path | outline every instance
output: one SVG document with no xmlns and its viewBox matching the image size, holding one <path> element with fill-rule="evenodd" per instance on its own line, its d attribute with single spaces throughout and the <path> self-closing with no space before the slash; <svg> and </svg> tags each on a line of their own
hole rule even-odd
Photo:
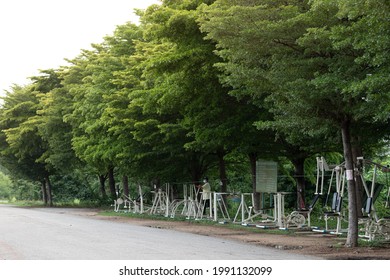
<svg viewBox="0 0 390 280">
<path fill-rule="evenodd" d="M 316 258 L 281 250 L 248 244 L 236 241 L 182 232 L 166 229 L 147 227 L 126 223 L 121 223 L 109 220 L 95 219 L 85 216 L 75 215 L 75 209 L 44 208 L 22 208 L 9 205 L 0 205 L 0 259 L 35 260 L 121 260 L 125 259 L 136 260 L 149 260 L 153 259 L 170 260 L 179 259 L 192 260 L 216 259 L 221 260 L 248 259 L 285 260 L 289 259 L 302 260 L 314 259 Z"/>
</svg>

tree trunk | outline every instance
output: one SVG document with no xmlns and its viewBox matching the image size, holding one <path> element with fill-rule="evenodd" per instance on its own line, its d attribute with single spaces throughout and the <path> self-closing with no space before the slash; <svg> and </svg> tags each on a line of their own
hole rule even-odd
<svg viewBox="0 0 390 280">
<path fill-rule="evenodd" d="M 110 167 L 112 168 L 109 168 L 108 173 L 109 186 L 110 192 L 111 197 L 115 199 L 117 198 L 117 196 L 115 184 L 114 172 L 114 168 Z"/>
<path fill-rule="evenodd" d="M 255 153 L 250 153 L 249 156 L 250 164 L 251 168 L 252 182 L 252 188 L 254 199 L 254 204 L 253 206 L 256 211 L 260 210 L 261 206 L 260 204 L 261 198 L 260 196 L 261 194 L 257 192 L 256 187 L 256 168 L 257 154 Z"/>
<path fill-rule="evenodd" d="M 45 206 L 47 206 L 48 202 L 48 200 L 46 188 L 46 184 L 44 180 L 42 181 L 41 182 L 42 199 Z"/>
<path fill-rule="evenodd" d="M 102 198 L 102 199 L 106 199 L 107 198 L 107 194 L 105 189 L 105 185 L 106 177 L 105 175 L 100 175 L 98 176 L 100 185 L 100 191 Z"/>
<path fill-rule="evenodd" d="M 47 177 L 46 175 L 45 180 L 45 184 L 47 192 L 47 202 L 50 207 L 54 206 L 53 205 L 52 194 L 52 186 L 48 175 Z"/>
<path fill-rule="evenodd" d="M 348 190 L 348 211 L 349 215 L 348 220 L 348 231 L 346 243 L 345 245 L 348 247 L 358 247 L 358 219 L 356 197 L 356 187 L 355 183 L 354 170 L 352 150 L 350 130 L 350 121 L 351 120 L 347 119 L 342 122 L 341 129 L 345 162 L 346 173 Z"/>
<path fill-rule="evenodd" d="M 220 192 L 224 192 L 223 193 L 227 192 L 227 179 L 226 170 L 226 166 L 224 158 L 225 157 L 225 153 L 222 149 L 217 152 L 217 154 L 219 162 L 219 174 L 221 182 L 220 187 Z"/>
<path fill-rule="evenodd" d="M 129 185 L 128 176 L 124 175 L 122 178 L 123 192 L 125 196 L 129 197 Z"/>
<path fill-rule="evenodd" d="M 297 209 L 304 209 L 306 208 L 305 199 L 305 184 L 306 186 L 304 175 L 304 168 L 305 158 L 299 158 L 292 160 L 292 162 L 294 166 L 294 175 L 296 183 L 297 189 Z"/>
<path fill-rule="evenodd" d="M 194 184 L 199 184 L 199 183 L 204 175 L 205 171 L 205 168 L 202 161 L 202 158 L 200 157 L 195 153 L 193 153 L 189 161 L 189 169 L 188 169 L 192 180 Z"/>
</svg>

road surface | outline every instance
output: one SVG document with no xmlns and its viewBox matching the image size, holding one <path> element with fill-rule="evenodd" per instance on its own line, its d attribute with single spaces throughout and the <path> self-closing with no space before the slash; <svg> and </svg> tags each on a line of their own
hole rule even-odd
<svg viewBox="0 0 390 280">
<path fill-rule="evenodd" d="M 0 204 L 0 259 L 27 260 L 204 260 L 208 259 L 223 260 L 303 260 L 315 259 L 310 256 L 305 256 L 271 248 L 257 246 L 233 241 L 164 229 L 152 228 L 125 223 L 96 219 L 86 216 L 75 215 L 75 209 L 44 208 L 27 208 L 15 207 L 10 205 Z"/>
</svg>

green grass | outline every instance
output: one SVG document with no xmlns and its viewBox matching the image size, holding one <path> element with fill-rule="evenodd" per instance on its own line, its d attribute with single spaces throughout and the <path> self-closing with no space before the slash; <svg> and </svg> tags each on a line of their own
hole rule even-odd
<svg viewBox="0 0 390 280">
<path fill-rule="evenodd" d="M 386 243 L 389 243 L 389 241 L 378 239 L 370 241 L 369 240 L 359 239 L 358 242 L 358 246 L 361 247 L 379 248 L 384 247 L 382 246 Z"/>
<path fill-rule="evenodd" d="M 261 234 L 262 233 L 284 235 L 293 235 L 296 233 L 292 230 L 267 229 L 262 229 L 251 226 L 243 226 L 240 224 L 231 223 L 231 222 L 225 224 L 221 224 L 212 220 L 203 219 L 199 220 L 191 219 L 186 219 L 186 217 L 181 216 L 177 216 L 174 218 L 166 217 L 163 215 L 153 215 L 145 213 L 144 214 L 132 213 L 121 212 L 117 212 L 110 210 L 99 211 L 99 215 L 110 217 L 125 217 L 130 219 L 135 218 L 139 219 L 152 220 L 166 221 L 175 222 L 182 222 L 184 221 L 188 223 L 200 225 L 210 225 L 223 228 L 227 228 L 235 230 L 257 233 Z"/>
<path fill-rule="evenodd" d="M 88 201 L 80 201 L 74 200 L 76 201 L 59 202 L 55 202 L 53 203 L 53 207 L 74 208 L 96 208 L 103 209 L 101 210 L 112 208 L 105 205 L 103 206 L 102 207 L 100 202 Z M 16 200 L 0 200 L 0 203 L 5 204 L 11 204 L 16 206 L 25 207 L 47 207 L 42 201 L 38 201 Z"/>
<path fill-rule="evenodd" d="M 22 207 L 44 207 L 44 203 L 40 201 L 33 201 L 15 200 L 10 201 L 6 200 L 8 201 L 2 201 L 3 204 L 9 204 Z"/>
</svg>

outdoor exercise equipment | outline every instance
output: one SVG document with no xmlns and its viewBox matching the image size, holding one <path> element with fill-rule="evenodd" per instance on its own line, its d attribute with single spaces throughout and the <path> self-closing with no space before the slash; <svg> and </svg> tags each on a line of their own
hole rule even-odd
<svg viewBox="0 0 390 280">
<path fill-rule="evenodd" d="M 124 211 L 122 212 L 127 212 L 126 208 L 128 208 L 127 203 L 129 202 L 125 200 L 124 199 L 120 197 L 114 200 L 114 204 L 110 205 L 114 207 L 114 211 L 117 212 L 119 212 Z"/>
<path fill-rule="evenodd" d="M 388 175 L 390 171 L 390 168 L 369 160 L 366 160 L 362 157 L 358 159 L 359 161 L 359 169 L 357 170 L 365 192 L 364 193 L 363 201 L 364 201 L 362 212 L 368 216 L 359 219 L 359 223 L 364 225 L 364 235 L 360 236 L 367 239 L 371 241 L 379 237 L 381 237 L 387 240 L 390 239 L 390 217 L 383 217 L 379 218 L 376 209 L 375 204 L 379 196 L 385 185 L 377 182 L 378 178 L 378 170 L 385 174 L 386 178 L 386 184 L 389 189 L 388 190 L 386 199 L 385 203 L 385 207 L 389 206 L 388 205 L 388 195 L 390 189 L 388 183 Z M 367 166 L 373 167 L 371 181 L 367 182 L 364 176 L 365 170 Z"/>
<path fill-rule="evenodd" d="M 224 196 L 230 195 L 230 193 L 223 193 L 213 192 L 213 196 L 212 194 L 213 200 L 213 209 L 212 207 L 213 213 L 213 220 L 215 221 L 219 221 L 219 212 L 222 216 L 222 220 L 221 223 L 225 223 L 231 220 L 230 217 L 228 210 L 226 205 Z"/>
<path fill-rule="evenodd" d="M 240 203 L 236 212 L 234 219 L 233 218 L 233 223 L 241 223 L 241 225 L 245 226 L 254 225 L 254 219 L 260 216 L 262 220 L 261 222 L 269 225 L 274 222 L 274 217 L 265 214 L 263 209 L 259 210 L 256 211 L 254 207 L 253 208 L 254 202 L 254 194 L 252 193 L 241 193 L 240 196 Z M 249 207 L 247 201 L 247 200 L 251 200 L 250 201 Z M 275 227 L 274 224 L 273 227 Z"/>
<path fill-rule="evenodd" d="M 154 186 L 154 191 L 151 191 L 154 197 L 153 198 L 153 203 L 151 208 L 150 209 L 150 214 L 163 214 L 167 217 L 169 216 L 169 212 L 170 198 L 169 199 L 170 191 L 170 185 L 168 184 L 163 185 L 165 186 L 159 187 Z"/>
<path fill-rule="evenodd" d="M 325 182 L 325 175 L 327 171 L 331 171 L 331 170 L 324 157 L 317 157 L 316 160 L 317 164 L 316 171 L 316 185 L 313 199 L 309 205 L 306 209 L 300 209 L 296 211 L 300 214 L 305 214 L 307 217 L 307 225 L 310 229 L 311 227 L 311 213 L 319 200 L 323 195 L 324 188 Z"/>
<path fill-rule="evenodd" d="M 197 187 L 193 184 L 188 185 L 184 183 L 183 188 L 183 198 L 176 199 L 172 201 L 169 205 L 170 212 L 169 216 L 173 218 L 178 215 L 180 216 L 184 216 L 188 219 L 195 219 L 200 220 L 205 218 L 217 221 L 221 219 L 225 222 L 230 221 L 230 216 L 227 209 L 223 196 L 227 196 L 231 194 L 228 193 L 211 192 L 210 201 L 210 207 L 205 212 L 205 205 L 206 201 L 201 199 L 202 193 L 199 187 Z"/>
<path fill-rule="evenodd" d="M 306 222 L 306 218 L 298 210 L 294 211 L 287 215 L 285 215 L 285 195 L 290 194 L 292 194 L 289 192 L 279 192 L 274 195 L 274 209 L 276 226 L 280 229 L 288 229 L 292 227 L 301 228 L 305 226 Z"/>
<path fill-rule="evenodd" d="M 273 228 L 277 227 L 283 229 L 293 226 L 302 227 L 305 223 L 305 217 L 297 211 L 294 211 L 286 216 L 285 213 L 285 199 L 286 192 L 277 192 L 278 165 L 277 162 L 259 159 L 256 163 L 256 192 L 263 194 L 270 194 L 270 200 L 273 200 L 273 216 L 266 215 L 263 209 L 258 210 L 254 208 L 254 193 L 245 193 L 241 194 L 241 201 L 233 221 L 236 222 L 240 221 L 242 225 L 246 226 L 253 225 L 255 217 L 261 217 L 261 221 L 256 223 L 255 226 L 261 228 Z M 249 197 L 252 204 L 248 207 L 246 200 L 250 200 L 248 198 Z"/>
<path fill-rule="evenodd" d="M 278 166 L 277 162 L 261 159 L 256 160 L 256 192 L 263 194 L 261 195 L 269 194 L 273 197 L 274 207 L 273 216 L 270 216 L 265 213 L 264 208 L 259 210 L 254 208 L 254 193 L 245 193 L 241 194 L 241 199 L 239 207 L 233 221 L 236 222 L 240 221 L 243 226 L 253 225 L 255 218 L 259 217 L 262 219 L 259 225 L 257 222 L 256 226 L 265 228 L 281 226 L 283 224 L 282 220 L 284 220 L 284 197 L 281 193 L 277 194 L 277 180 Z M 248 207 L 246 200 L 250 200 L 252 204 Z M 242 219 L 238 219 L 240 215 Z"/>
<path fill-rule="evenodd" d="M 210 206 L 205 212 L 205 200 L 200 199 L 202 193 L 199 188 L 193 184 L 182 184 L 182 191 L 183 197 L 174 199 L 171 197 L 173 193 L 173 187 L 169 184 L 165 184 L 159 188 L 155 187 L 151 192 L 153 195 L 153 203 L 151 207 L 147 212 L 151 214 L 162 214 L 166 217 L 174 218 L 177 216 L 183 216 L 187 219 L 193 219 L 200 220 L 205 218 L 216 221 L 221 219 L 225 222 L 230 221 L 230 217 L 223 196 L 231 195 L 228 193 L 211 192 L 210 202 Z"/>
<path fill-rule="evenodd" d="M 253 193 L 241 193 L 241 200 L 233 222 L 240 222 L 244 226 L 254 226 L 265 229 L 272 228 L 287 229 L 292 226 L 299 227 L 303 227 L 305 223 L 305 217 L 297 211 L 294 211 L 288 215 L 285 214 L 285 195 L 292 194 L 289 192 L 278 192 L 271 195 L 273 199 L 273 215 L 269 215 L 263 211 L 268 209 L 254 210 L 254 197 Z M 249 206 L 248 205 L 245 198 L 250 197 L 252 204 L 253 205 Z M 260 217 L 260 220 L 255 222 L 254 218 Z"/>
<path fill-rule="evenodd" d="M 198 188 L 193 184 L 184 184 L 183 187 L 183 198 L 173 200 L 170 206 L 170 217 L 173 218 L 177 215 L 184 216 L 188 219 L 192 219 L 191 218 L 195 219 L 199 210 L 200 204 L 197 198 L 199 193 L 199 188 Z"/>
<path fill-rule="evenodd" d="M 274 218 L 274 222 L 276 227 L 282 230 L 286 230 L 290 228 L 302 228 L 306 226 L 306 219 L 303 211 L 299 210 L 295 210 L 288 214 L 286 214 L 285 209 L 285 196 L 293 194 L 292 192 L 277 192 L 273 195 L 274 207 L 273 214 Z M 257 227 L 265 228 L 263 225 L 257 225 Z M 309 218 L 311 213 L 308 213 Z M 309 224 L 310 226 L 310 221 Z"/>
<path fill-rule="evenodd" d="M 119 195 L 119 192 L 117 192 L 117 196 L 118 198 L 114 200 L 114 204 L 110 206 L 114 206 L 114 211 L 117 212 L 123 212 L 128 213 L 126 212 L 139 213 L 144 213 L 144 205 L 143 201 L 144 199 L 144 195 L 142 189 L 142 188 L 139 184 L 138 189 L 138 194 L 137 198 L 134 199 L 130 197 L 125 195 L 126 194 Z"/>
<path fill-rule="evenodd" d="M 317 177 L 317 182 L 319 186 L 320 193 L 316 195 L 322 195 L 324 188 L 326 172 L 331 170 L 331 175 L 327 192 L 324 204 L 325 207 L 327 207 L 323 214 L 325 222 L 325 230 L 317 229 L 313 229 L 313 231 L 320 232 L 325 232 L 335 234 L 342 234 L 341 226 L 341 222 L 343 218 L 342 207 L 346 180 L 345 163 L 344 163 L 330 167 L 326 162 L 324 158 L 320 158 L 318 162 L 319 169 L 316 171 L 319 171 L 320 177 Z M 334 218 L 337 220 L 336 230 L 330 231 L 328 225 L 328 220 Z M 332 198 L 330 207 L 328 206 L 330 195 Z M 318 192 L 318 188 L 315 190 Z"/>
<path fill-rule="evenodd" d="M 251 196 L 252 200 L 252 204 L 253 202 L 253 193 L 241 193 L 240 198 L 240 203 L 238 207 L 237 211 L 233 220 L 233 223 L 237 223 L 239 222 L 243 225 L 246 225 L 248 221 L 254 222 L 253 221 L 253 217 L 251 217 L 252 208 L 249 208 L 245 200 L 247 199 L 244 199 L 248 196 Z M 241 215 L 241 219 L 239 220 L 239 218 Z"/>
<path fill-rule="evenodd" d="M 145 192 L 144 194 L 141 185 L 138 185 L 138 193 L 136 198 L 132 198 L 125 195 L 124 196 L 126 200 L 128 203 L 128 211 L 133 213 L 137 213 L 141 214 L 144 213 L 144 200 Z"/>
</svg>

